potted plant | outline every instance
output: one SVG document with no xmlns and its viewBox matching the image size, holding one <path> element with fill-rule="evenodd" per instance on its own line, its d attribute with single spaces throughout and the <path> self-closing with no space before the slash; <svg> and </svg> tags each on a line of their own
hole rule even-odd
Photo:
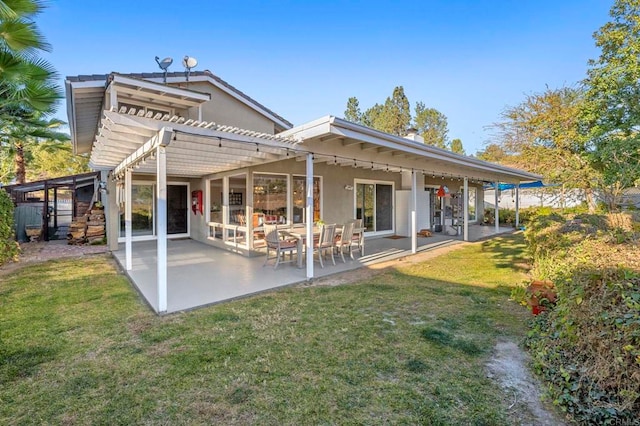
<svg viewBox="0 0 640 426">
<path fill-rule="evenodd" d="M 537 315 L 546 310 L 555 304 L 557 299 L 557 293 L 553 282 L 546 280 L 533 280 L 526 290 L 528 297 L 527 301 L 531 309 L 533 314 Z"/>
</svg>

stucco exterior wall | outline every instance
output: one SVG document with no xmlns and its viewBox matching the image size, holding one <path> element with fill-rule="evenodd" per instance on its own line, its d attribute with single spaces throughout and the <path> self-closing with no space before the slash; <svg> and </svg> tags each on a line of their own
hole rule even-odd
<svg viewBox="0 0 640 426">
<path fill-rule="evenodd" d="M 275 126 L 273 122 L 265 116 L 260 114 L 245 104 L 207 82 L 190 82 L 188 88 L 191 90 L 211 94 L 211 100 L 202 104 L 202 119 L 206 121 L 212 121 L 219 124 L 229 125 L 245 129 L 271 134 L 275 134 Z M 195 120 L 198 119 L 198 107 L 189 108 L 188 117 Z"/>
</svg>

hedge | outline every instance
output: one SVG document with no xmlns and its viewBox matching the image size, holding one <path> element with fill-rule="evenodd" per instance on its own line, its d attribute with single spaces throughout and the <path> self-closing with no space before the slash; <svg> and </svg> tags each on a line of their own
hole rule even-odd
<svg viewBox="0 0 640 426">
<path fill-rule="evenodd" d="M 14 206 L 7 192 L 1 189 L 0 190 L 0 265 L 16 258 L 19 251 L 19 246 L 15 239 L 14 230 Z"/>
<path fill-rule="evenodd" d="M 555 284 L 558 296 L 556 306 L 536 317 L 532 324 L 527 343 L 534 360 L 534 366 L 548 384 L 549 396 L 576 422 L 586 424 L 640 424 L 640 265 L 638 224 L 628 215 L 580 215 L 569 217 L 553 214 L 532 219 L 525 234 L 534 262 L 533 274 L 536 279 L 549 280 Z"/>
</svg>

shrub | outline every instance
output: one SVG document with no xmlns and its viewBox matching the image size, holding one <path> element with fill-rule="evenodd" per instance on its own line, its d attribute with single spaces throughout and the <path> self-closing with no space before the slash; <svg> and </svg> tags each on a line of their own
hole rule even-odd
<svg viewBox="0 0 640 426">
<path fill-rule="evenodd" d="M 640 422 L 640 260 L 638 256 L 637 237 L 626 218 L 594 215 L 579 215 L 572 218 L 558 215 L 537 216 L 525 233 L 534 262 L 533 272 L 537 278 L 548 279 L 556 284 L 558 298 L 555 308 L 536 318 L 532 324 L 527 343 L 534 359 L 535 368 L 549 384 L 549 392 L 554 402 L 559 405 L 575 420 L 582 423 L 599 424 Z M 621 223 L 628 229 L 620 228 Z"/>
<path fill-rule="evenodd" d="M 18 244 L 15 240 L 14 231 L 14 219 L 13 215 L 14 209 L 13 203 L 6 191 L 0 189 L 0 265 L 15 258 L 19 252 L 19 248 Z"/>
</svg>

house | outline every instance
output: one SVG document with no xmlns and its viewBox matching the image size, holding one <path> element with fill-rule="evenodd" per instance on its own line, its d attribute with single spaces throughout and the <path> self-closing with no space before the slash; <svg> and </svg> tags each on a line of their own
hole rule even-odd
<svg viewBox="0 0 640 426">
<path fill-rule="evenodd" d="M 134 241 L 154 240 L 157 244 L 157 312 L 167 310 L 167 239 L 186 237 L 245 256 L 255 256 L 263 243 L 262 225 L 266 223 L 303 224 L 310 238 L 314 221 L 343 223 L 354 218 L 363 219 L 367 238 L 395 235 L 410 236 L 413 253 L 417 248 L 417 231 L 426 228 L 445 231 L 455 229 L 468 239 L 469 226 L 480 221 L 483 202 L 483 183 L 488 182 L 517 184 L 541 179 L 537 175 L 464 156 L 424 144 L 415 132 L 403 138 L 364 127 L 333 116 L 327 116 L 295 127 L 288 121 L 208 71 L 192 72 L 187 76 L 181 73 L 118 74 L 78 76 L 66 78 L 67 107 L 73 145 L 76 153 L 90 153 L 90 167 L 100 172 L 106 187 L 105 199 L 108 245 L 114 251 L 123 243 L 125 253 L 124 268 L 131 271 Z M 309 257 L 306 264 L 306 280 L 314 277 L 313 260 Z"/>
</svg>

